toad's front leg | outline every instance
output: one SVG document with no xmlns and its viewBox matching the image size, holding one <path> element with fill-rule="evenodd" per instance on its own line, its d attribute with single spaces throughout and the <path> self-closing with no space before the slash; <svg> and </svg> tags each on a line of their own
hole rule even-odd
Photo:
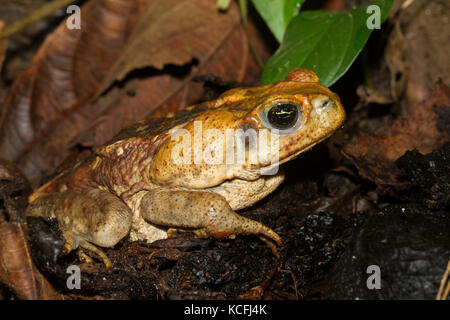
<svg viewBox="0 0 450 320">
<path fill-rule="evenodd" d="M 56 218 L 65 241 L 65 251 L 69 252 L 79 247 L 84 249 L 100 258 L 104 263 L 107 269 L 111 267 L 111 263 L 105 253 L 95 246 L 106 247 L 112 247 L 130 232 L 132 213 L 128 206 L 119 198 L 109 192 L 98 189 L 90 189 L 79 193 L 67 192 L 61 192 L 45 195 L 38 198 L 28 205 L 26 212 L 26 216 L 45 217 Z"/>
<path fill-rule="evenodd" d="M 212 192 L 192 191 L 151 191 L 144 196 L 140 205 L 140 212 L 143 219 L 152 224 L 187 230 L 193 230 L 198 237 L 212 237 L 221 239 L 235 235 L 247 235 L 252 234 L 258 236 L 269 245 L 276 256 L 278 256 L 275 243 L 282 246 L 282 240 L 274 231 L 261 223 L 244 217 L 239 215 L 233 211 L 225 199 L 220 195 Z"/>
</svg>

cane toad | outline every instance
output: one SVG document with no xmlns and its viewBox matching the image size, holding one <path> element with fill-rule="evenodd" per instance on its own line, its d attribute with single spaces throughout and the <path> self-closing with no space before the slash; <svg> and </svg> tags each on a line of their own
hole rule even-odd
<svg viewBox="0 0 450 320">
<path fill-rule="evenodd" d="M 117 136 L 86 159 L 67 169 L 38 189 L 30 197 L 26 215 L 56 218 L 65 241 L 65 250 L 69 252 L 80 247 L 102 260 L 107 268 L 112 267 L 109 259 L 99 247 L 112 247 L 127 235 L 133 240 L 145 240 L 150 242 L 170 236 L 173 230 L 191 231 L 200 237 L 226 238 L 246 234 L 256 235 L 269 244 L 274 252 L 283 241 L 272 229 L 256 221 L 238 215 L 235 211 L 250 206 L 272 192 L 282 183 L 284 176 L 278 165 L 293 159 L 334 133 L 343 124 L 345 113 L 338 96 L 320 84 L 316 73 L 305 69 L 297 69 L 288 74 L 285 80 L 261 87 L 231 89 L 215 100 L 192 106 L 181 112 L 150 122 L 142 121 L 121 131 Z"/>
</svg>

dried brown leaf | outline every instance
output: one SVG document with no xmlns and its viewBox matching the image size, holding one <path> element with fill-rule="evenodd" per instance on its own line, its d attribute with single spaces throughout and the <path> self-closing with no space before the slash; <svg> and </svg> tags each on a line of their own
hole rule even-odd
<svg viewBox="0 0 450 320">
<path fill-rule="evenodd" d="M 57 292 L 34 266 L 30 254 L 29 247 L 26 240 L 22 223 L 11 223 L 4 221 L 0 221 L 0 281 L 9 287 L 19 299 L 35 300 L 58 299 L 63 299 L 63 296 Z"/>
<path fill-rule="evenodd" d="M 0 119 L 0 146 L 6 159 L 23 163 L 35 161 L 30 158 L 26 159 L 26 154 L 34 148 L 34 144 L 49 135 L 55 125 L 85 103 L 94 93 L 103 75 L 119 52 L 126 41 L 128 30 L 137 20 L 139 6 L 142 1 L 128 1 L 124 0 L 110 1 L 90 1 L 82 10 L 83 26 L 81 30 L 71 30 L 66 27 L 65 20 L 45 41 L 33 60 L 31 65 L 13 84 L 5 100 Z M 58 153 L 58 150 L 46 150 L 47 154 L 37 158 L 35 165 L 27 166 L 21 168 L 35 183 L 50 167 L 55 165 L 52 152 Z M 41 161 L 46 158 L 51 162 L 41 167 Z M 99 47 L 98 43 L 104 44 Z"/>
<path fill-rule="evenodd" d="M 414 108 L 415 112 L 408 117 L 399 117 L 385 135 L 381 136 L 375 136 L 362 132 L 353 142 L 346 145 L 343 150 L 344 155 L 353 162 L 362 176 L 382 186 L 386 185 L 399 186 L 404 184 L 398 180 L 399 171 L 394 162 L 396 160 L 409 150 L 417 149 L 420 153 L 425 154 L 437 149 L 441 145 L 450 140 L 450 89 L 444 83 L 438 83 L 431 95 L 425 102 Z"/>
<path fill-rule="evenodd" d="M 240 22 L 240 16 L 234 5 L 226 14 L 218 12 L 216 5 L 213 1 L 197 0 L 168 0 L 164 1 L 154 1 L 149 4 L 133 31 L 127 44 L 103 81 L 99 94 L 115 81 L 123 80 L 128 73 L 134 70 L 149 67 L 161 70 L 168 64 L 179 66 L 189 63 L 193 59 L 197 59 L 200 63 L 209 58 L 212 52 L 216 52 L 233 29 Z"/>
<path fill-rule="evenodd" d="M 390 35 L 385 53 L 385 58 L 391 74 L 391 94 L 394 100 L 399 100 L 402 95 L 406 98 L 410 107 L 419 106 L 419 102 L 425 99 L 433 90 L 436 82 L 440 79 L 446 86 L 450 85 L 450 60 L 448 54 L 450 47 L 449 37 L 450 31 L 450 22 L 448 18 L 450 13 L 450 2 L 444 1 L 414 0 L 416 1 L 406 1 L 400 6 L 399 2 L 395 2 L 397 7 L 393 16 L 394 27 Z"/>
<path fill-rule="evenodd" d="M 25 225 L 23 221 L 23 213 L 27 204 L 27 197 L 31 190 L 28 183 L 25 178 L 15 165 L 0 158 L 0 271 L 0 281 L 11 289 L 17 298 L 22 299 L 63 299 L 62 295 L 58 294 L 55 290 L 40 273 L 34 266 L 31 259 L 29 247 L 25 236 L 26 232 Z"/>
</svg>

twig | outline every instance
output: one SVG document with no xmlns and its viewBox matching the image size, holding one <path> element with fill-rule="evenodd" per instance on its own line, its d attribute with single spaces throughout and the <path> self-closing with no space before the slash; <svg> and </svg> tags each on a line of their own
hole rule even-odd
<svg viewBox="0 0 450 320">
<path fill-rule="evenodd" d="M 449 261 L 445 272 L 441 281 L 440 287 L 438 293 L 436 297 L 436 300 L 447 300 L 450 290 L 450 281 L 447 280 L 449 280 L 450 268 L 450 261 Z M 445 286 L 445 291 L 444 289 Z M 447 282 L 447 286 L 446 284 Z"/>
<path fill-rule="evenodd" d="M 49 15 L 56 10 L 73 2 L 76 0 L 56 0 L 44 5 L 37 10 L 31 13 L 23 19 L 19 20 L 4 28 L 0 33 L 0 39 L 7 37 L 15 33 L 20 31 L 29 25 L 39 20 L 44 18 Z"/>
<path fill-rule="evenodd" d="M 297 283 L 295 275 L 293 271 L 292 270 L 284 269 L 280 269 L 279 271 L 281 272 L 288 273 L 291 277 L 293 281 L 295 293 L 296 300 L 300 299 L 299 298 L 298 294 Z"/>
</svg>

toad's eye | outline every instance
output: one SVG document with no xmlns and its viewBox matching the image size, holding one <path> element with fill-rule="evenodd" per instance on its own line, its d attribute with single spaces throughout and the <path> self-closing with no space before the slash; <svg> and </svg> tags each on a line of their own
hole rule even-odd
<svg viewBox="0 0 450 320">
<path fill-rule="evenodd" d="M 283 102 L 282 103 L 278 103 L 270 107 L 270 108 L 267 112 L 267 121 L 272 127 L 276 129 L 285 130 L 291 128 L 296 125 L 300 116 L 301 116 L 301 112 L 296 104 Z"/>
</svg>

